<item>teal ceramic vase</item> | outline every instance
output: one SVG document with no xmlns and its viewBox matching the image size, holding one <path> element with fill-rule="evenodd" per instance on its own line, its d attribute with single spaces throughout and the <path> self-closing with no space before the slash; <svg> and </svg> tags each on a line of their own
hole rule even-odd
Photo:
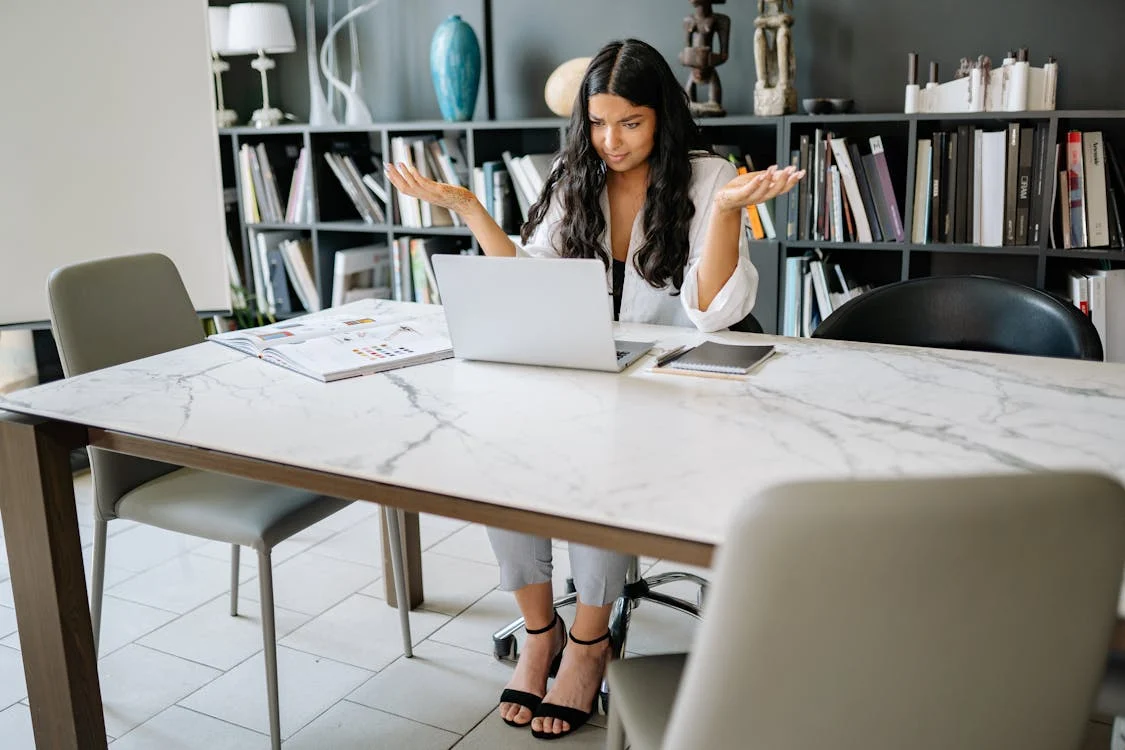
<svg viewBox="0 0 1125 750">
<path fill-rule="evenodd" d="M 452 15 L 438 26 L 432 40 L 430 54 L 431 73 L 437 99 L 443 118 L 448 121 L 465 121 L 471 119 L 474 112 L 481 74 L 481 52 L 477 38 L 471 26 L 462 20 L 459 15 Z"/>
</svg>

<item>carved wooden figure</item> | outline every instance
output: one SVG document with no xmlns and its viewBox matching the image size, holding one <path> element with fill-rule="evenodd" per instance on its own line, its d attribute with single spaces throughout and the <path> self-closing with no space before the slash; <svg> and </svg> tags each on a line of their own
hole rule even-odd
<svg viewBox="0 0 1125 750">
<path fill-rule="evenodd" d="M 796 69 L 795 58 L 791 42 L 791 27 L 793 23 L 793 16 L 785 11 L 793 8 L 793 0 L 758 0 L 758 16 L 755 20 L 754 46 L 757 75 L 755 90 L 755 114 L 763 116 L 776 116 L 796 111 L 796 92 L 793 86 Z"/>
<path fill-rule="evenodd" d="M 684 22 L 687 46 L 680 53 L 679 62 L 692 69 L 685 87 L 693 114 L 700 116 L 724 116 L 725 112 L 722 106 L 722 88 L 716 68 L 728 59 L 731 22 L 729 16 L 713 12 L 713 5 L 723 3 L 727 0 L 691 0 L 694 10 L 693 15 L 686 18 Z M 709 85 L 707 102 L 697 102 L 697 90 L 700 85 Z M 718 51 L 712 49 L 717 37 Z"/>
</svg>

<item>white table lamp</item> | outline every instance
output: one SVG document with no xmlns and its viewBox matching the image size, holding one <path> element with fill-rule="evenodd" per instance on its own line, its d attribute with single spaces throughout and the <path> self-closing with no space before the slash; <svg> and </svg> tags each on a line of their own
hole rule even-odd
<svg viewBox="0 0 1125 750">
<path fill-rule="evenodd" d="M 267 71 L 275 67 L 275 62 L 265 54 L 288 53 L 296 50 L 296 40 L 286 5 L 279 3 L 237 3 L 230 6 L 227 42 L 228 53 L 257 53 L 257 57 L 252 61 L 251 66 L 260 72 L 263 92 L 263 106 L 252 114 L 251 123 L 257 128 L 279 125 L 284 115 L 279 109 L 271 107 L 268 92 Z"/>
<path fill-rule="evenodd" d="M 222 83 L 222 74 L 230 69 L 230 64 L 221 59 L 219 55 L 228 54 L 227 44 L 229 16 L 229 7 L 208 7 L 208 14 L 209 34 L 212 58 L 212 69 L 215 79 L 216 103 L 216 120 L 218 127 L 230 127 L 237 122 L 237 113 L 225 107 Z"/>
</svg>

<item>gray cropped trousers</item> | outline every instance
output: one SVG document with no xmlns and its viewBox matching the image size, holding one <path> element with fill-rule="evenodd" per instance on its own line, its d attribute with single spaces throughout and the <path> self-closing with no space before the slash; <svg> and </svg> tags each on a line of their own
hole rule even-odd
<svg viewBox="0 0 1125 750">
<path fill-rule="evenodd" d="M 487 527 L 488 536 L 500 568 L 500 590 L 513 591 L 532 584 L 552 581 L 553 560 L 551 540 L 522 533 Z M 595 606 L 602 606 L 611 603 L 623 593 L 626 574 L 631 559 L 628 555 L 570 542 L 569 549 L 572 576 L 580 603 Z"/>
</svg>

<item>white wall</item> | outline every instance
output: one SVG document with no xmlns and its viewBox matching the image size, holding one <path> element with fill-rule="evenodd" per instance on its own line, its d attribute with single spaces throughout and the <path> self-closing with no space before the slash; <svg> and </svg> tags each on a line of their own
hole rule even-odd
<svg viewBox="0 0 1125 750">
<path fill-rule="evenodd" d="M 47 321 L 45 281 L 52 268 L 80 260 L 145 251 L 163 252 L 175 261 L 198 310 L 230 309 L 222 239 L 224 226 L 204 0 L 5 0 L 0 15 L 0 78 L 4 112 L 0 120 L 0 325 Z"/>
<path fill-rule="evenodd" d="M 0 394 L 37 384 L 38 378 L 31 331 L 4 330 L 0 332 Z"/>
</svg>

